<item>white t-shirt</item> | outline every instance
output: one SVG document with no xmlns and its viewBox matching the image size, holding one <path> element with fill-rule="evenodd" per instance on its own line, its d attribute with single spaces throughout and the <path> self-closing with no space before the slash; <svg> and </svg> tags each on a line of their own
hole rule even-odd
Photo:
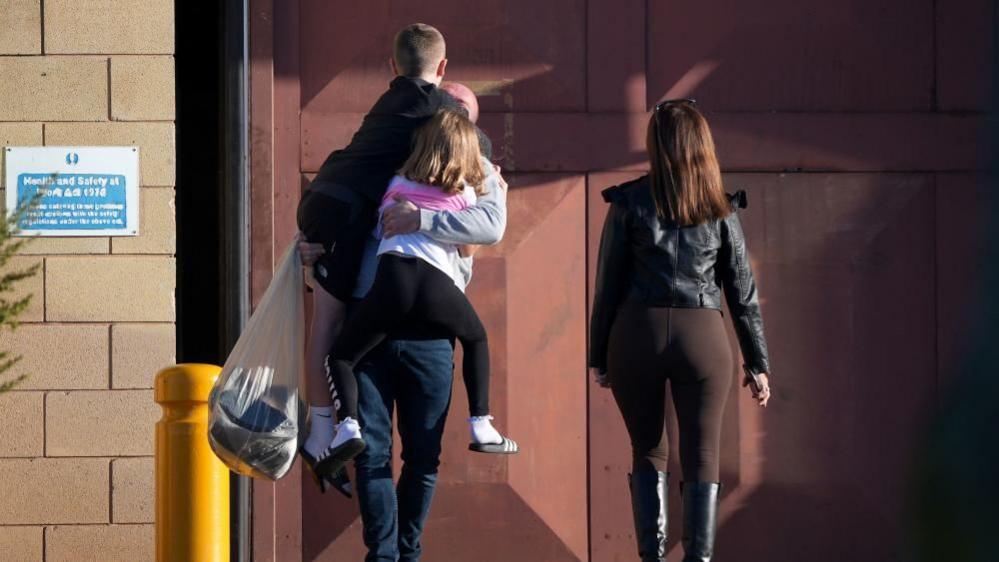
<svg viewBox="0 0 999 562">
<path fill-rule="evenodd" d="M 439 242 L 423 233 L 415 232 L 380 240 L 377 255 L 389 253 L 405 256 L 420 258 L 446 274 L 453 280 L 458 288 L 464 291 L 464 284 L 461 279 L 463 275 L 461 271 L 456 271 L 454 264 L 458 263 L 458 250 L 456 245 Z M 474 189 L 467 185 L 462 195 L 468 201 L 470 206 L 476 204 L 477 198 Z"/>
</svg>

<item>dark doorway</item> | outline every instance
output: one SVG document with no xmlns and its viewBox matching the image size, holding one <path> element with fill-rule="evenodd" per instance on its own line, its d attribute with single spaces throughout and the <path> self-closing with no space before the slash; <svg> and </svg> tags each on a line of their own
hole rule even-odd
<svg viewBox="0 0 999 562">
<path fill-rule="evenodd" d="M 206 2 L 175 2 L 177 118 L 177 298 L 178 361 L 223 365 L 248 316 L 248 282 L 246 137 L 246 1 L 216 1 Z M 250 479 L 232 474 L 230 495 L 231 561 L 249 560 Z"/>
<path fill-rule="evenodd" d="M 178 361 L 221 364 L 225 357 L 224 327 L 223 198 L 224 174 L 223 161 L 223 34 L 221 1 L 209 2 L 175 2 L 176 43 L 177 135 L 177 299 Z"/>
</svg>

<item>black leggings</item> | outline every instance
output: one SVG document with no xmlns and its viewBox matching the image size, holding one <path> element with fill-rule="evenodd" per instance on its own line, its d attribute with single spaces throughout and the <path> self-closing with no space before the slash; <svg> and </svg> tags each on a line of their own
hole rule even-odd
<svg viewBox="0 0 999 562">
<path fill-rule="evenodd" d="M 665 425 L 666 403 L 666 382 L 670 381 L 672 397 L 678 420 L 680 463 L 685 481 L 719 482 L 719 454 L 722 417 L 733 374 L 733 362 L 721 312 L 710 309 L 655 308 L 630 304 L 618 310 L 608 343 L 608 379 L 631 438 L 634 471 L 653 470 L 666 471 L 668 447 Z"/>
<path fill-rule="evenodd" d="M 463 374 L 472 416 L 484 416 L 489 414 L 489 352 L 486 332 L 474 309 L 463 292 L 457 288 L 452 278 L 422 259 L 385 253 L 380 259 L 372 289 L 348 318 L 327 359 L 327 370 L 335 407 L 340 421 L 348 416 L 357 419 L 357 384 L 352 369 L 366 354 L 385 339 L 403 330 L 407 333 L 439 334 L 443 337 L 455 337 L 461 342 L 463 350 Z"/>
</svg>

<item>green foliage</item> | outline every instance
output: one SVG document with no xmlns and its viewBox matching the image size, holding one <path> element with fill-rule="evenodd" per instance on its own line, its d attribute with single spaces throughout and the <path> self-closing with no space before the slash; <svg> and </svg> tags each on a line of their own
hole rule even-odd
<svg viewBox="0 0 999 562">
<path fill-rule="evenodd" d="M 0 299 L 0 332 L 5 328 L 13 330 L 18 326 L 18 316 L 30 305 L 33 295 L 11 300 L 6 298 L 6 294 L 12 292 L 15 284 L 38 273 L 40 264 L 36 264 L 26 269 L 8 271 L 7 264 L 31 239 L 27 238 L 17 238 L 19 221 L 37 204 L 39 196 L 32 200 L 19 206 L 17 210 L 0 222 L 0 273 Z M 20 361 L 21 356 L 11 356 L 9 352 L 0 351 L 0 375 L 4 374 Z M 8 381 L 0 381 L 0 393 L 8 391 L 25 379 L 26 375 L 22 374 Z"/>
</svg>

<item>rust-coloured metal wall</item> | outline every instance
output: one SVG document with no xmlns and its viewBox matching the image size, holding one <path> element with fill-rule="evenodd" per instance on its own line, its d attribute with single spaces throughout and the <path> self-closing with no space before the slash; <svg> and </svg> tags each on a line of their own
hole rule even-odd
<svg viewBox="0 0 999 562">
<path fill-rule="evenodd" d="M 464 390 L 457 381 L 437 495 L 425 536 L 426 559 L 452 561 L 635 560 L 625 476 L 629 465 L 626 433 L 610 395 L 585 379 L 586 322 L 597 240 L 605 211 L 598 190 L 642 173 L 646 111 L 661 98 L 694 95 L 712 122 L 729 189 L 747 189 L 751 205 L 743 217 L 761 290 L 773 358 L 776 397 L 768 411 L 758 410 L 734 384 L 725 423 L 719 560 L 818 561 L 897 560 L 901 554 L 906 470 L 921 424 L 934 407 L 939 368 L 958 356 L 976 228 L 967 218 L 975 206 L 981 167 L 980 123 L 995 40 L 995 6 L 986 0 L 852 0 L 740 2 L 577 0 L 390 1 L 267 0 L 251 3 L 253 291 L 260 298 L 277 254 L 294 232 L 294 209 L 302 186 L 330 151 L 346 143 L 367 108 L 390 80 L 387 65 L 392 35 L 402 25 L 420 20 L 439 26 L 448 39 L 449 77 L 476 88 L 484 111 L 481 121 L 512 184 L 507 240 L 480 254 L 470 294 L 488 328 L 495 357 L 494 402 L 498 421 L 525 448 L 521 455 L 504 458 L 466 453 Z M 254 498 L 255 560 L 360 560 L 363 551 L 356 505 L 334 495 L 322 496 L 297 472 L 275 485 L 256 484 Z M 677 467 L 672 480 L 673 539 L 679 538 Z M 670 560 L 679 560 L 680 550 L 672 540 Z"/>
</svg>

